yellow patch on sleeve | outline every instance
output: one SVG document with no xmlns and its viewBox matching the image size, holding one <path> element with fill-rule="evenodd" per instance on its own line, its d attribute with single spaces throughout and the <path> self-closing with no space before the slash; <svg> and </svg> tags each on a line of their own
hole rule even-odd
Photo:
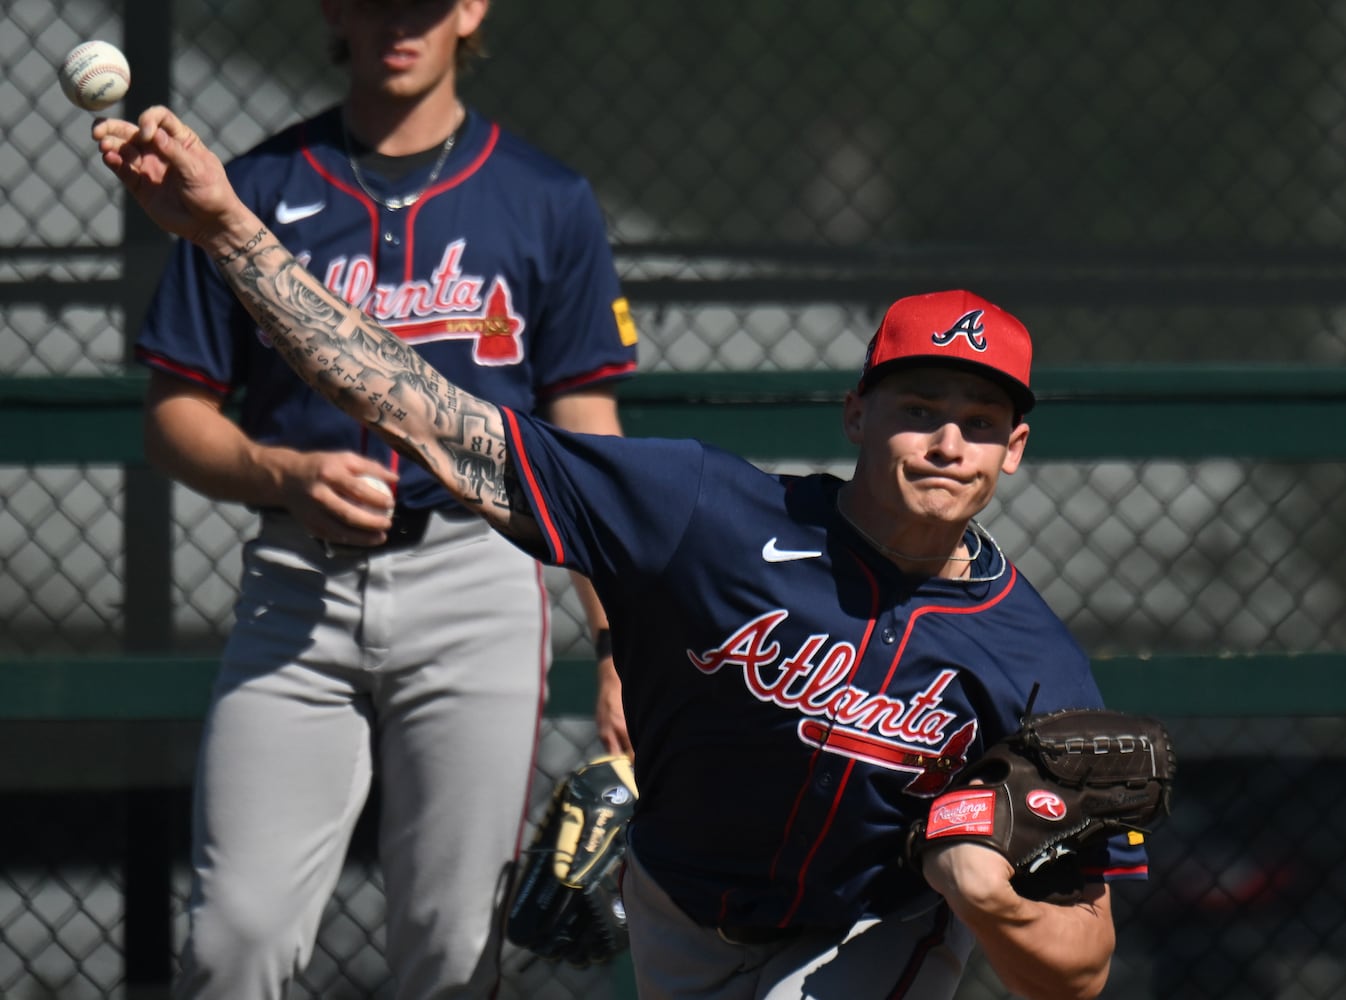
<svg viewBox="0 0 1346 1000">
<path fill-rule="evenodd" d="M 1145 840 L 1144 834 L 1138 831 L 1128 831 L 1127 837 L 1129 845 L 1136 846 L 1143 844 Z"/>
<path fill-rule="evenodd" d="M 621 342 L 625 346 L 631 346 L 636 344 L 638 340 L 638 333 L 631 314 L 628 300 L 623 297 L 613 301 L 612 307 Z"/>
</svg>

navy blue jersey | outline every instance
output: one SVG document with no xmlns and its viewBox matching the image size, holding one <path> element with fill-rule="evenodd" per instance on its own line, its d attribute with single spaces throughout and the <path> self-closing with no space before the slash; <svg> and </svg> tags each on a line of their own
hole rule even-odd
<svg viewBox="0 0 1346 1000">
<path fill-rule="evenodd" d="M 394 213 L 360 190 L 347 157 L 337 108 L 270 138 L 229 164 L 228 175 L 239 195 L 295 256 L 333 292 L 361 308 L 410 344 L 454 383 L 483 398 L 531 413 L 539 401 L 634 372 L 636 332 L 619 287 L 600 209 L 585 179 L 488 120 L 470 112 L 440 177 L 414 204 Z M 386 445 L 305 385 L 274 351 L 204 252 L 180 240 L 137 341 L 137 359 L 227 395 L 240 394 L 240 425 L 254 440 L 306 450 L 354 450 L 396 464 Z M 403 465 L 397 499 L 406 506 L 421 507 L 450 503 L 445 489 L 418 465 Z M 428 164 L 388 187 L 366 171 L 366 181 L 380 194 L 405 194 L 429 179 Z"/>
<path fill-rule="evenodd" d="M 569 435 L 507 411 L 508 440 L 546 543 L 539 556 L 590 576 L 610 619 L 641 795 L 630 835 L 642 863 L 692 918 L 704 924 L 846 926 L 863 915 L 892 913 L 931 893 L 923 879 L 900 866 L 905 832 L 968 761 L 1018 727 L 1033 685 L 1041 684 L 1034 711 L 1102 705 L 1087 657 L 1037 593 L 987 536 L 968 535 L 969 551 L 982 546 L 968 581 L 905 574 L 866 543 L 838 512 L 836 477 L 769 475 L 744 460 L 696 442 Z M 1145 855 L 1120 839 L 1087 861 L 1094 877 L 1142 876 Z"/>
</svg>

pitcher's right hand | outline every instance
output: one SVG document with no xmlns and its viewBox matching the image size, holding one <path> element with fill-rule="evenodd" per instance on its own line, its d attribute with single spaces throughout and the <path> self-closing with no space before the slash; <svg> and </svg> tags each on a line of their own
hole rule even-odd
<svg viewBox="0 0 1346 1000">
<path fill-rule="evenodd" d="M 96 119 L 92 131 L 103 161 L 156 224 L 167 232 L 186 238 L 216 256 L 236 247 L 258 232 L 261 225 L 234 192 L 219 158 L 206 145 L 200 137 L 164 106 L 155 106 L 143 111 L 137 124 L 121 119 Z"/>
</svg>

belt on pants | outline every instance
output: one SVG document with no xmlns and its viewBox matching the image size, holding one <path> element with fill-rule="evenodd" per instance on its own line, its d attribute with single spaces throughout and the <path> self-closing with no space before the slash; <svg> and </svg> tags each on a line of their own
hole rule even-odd
<svg viewBox="0 0 1346 1000">
<path fill-rule="evenodd" d="M 423 540 L 430 518 L 434 512 L 434 508 L 408 508 L 399 506 L 394 508 L 391 526 L 388 530 L 386 540 L 378 546 L 374 547 L 376 551 L 397 549 L 415 546 Z"/>
<path fill-rule="evenodd" d="M 375 546 L 348 546 L 322 542 L 328 555 L 352 556 L 371 555 L 415 547 L 424 539 L 430 520 L 440 508 L 411 508 L 398 506 L 394 508 L 391 525 L 387 532 L 385 541 Z"/>
</svg>

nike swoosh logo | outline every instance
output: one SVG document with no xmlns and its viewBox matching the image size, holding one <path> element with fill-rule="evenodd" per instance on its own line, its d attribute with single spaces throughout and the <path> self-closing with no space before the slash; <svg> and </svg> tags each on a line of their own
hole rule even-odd
<svg viewBox="0 0 1346 1000">
<path fill-rule="evenodd" d="M 315 203 L 291 207 L 287 202 L 283 201 L 275 208 L 275 221 L 280 224 L 290 224 L 310 217 L 322 211 L 325 206 L 325 202 L 321 201 Z"/>
<path fill-rule="evenodd" d="M 822 556 L 822 551 L 806 550 L 795 550 L 781 549 L 777 547 L 777 537 L 773 537 L 762 547 L 762 557 L 766 562 L 775 563 L 814 558 Z"/>
</svg>

